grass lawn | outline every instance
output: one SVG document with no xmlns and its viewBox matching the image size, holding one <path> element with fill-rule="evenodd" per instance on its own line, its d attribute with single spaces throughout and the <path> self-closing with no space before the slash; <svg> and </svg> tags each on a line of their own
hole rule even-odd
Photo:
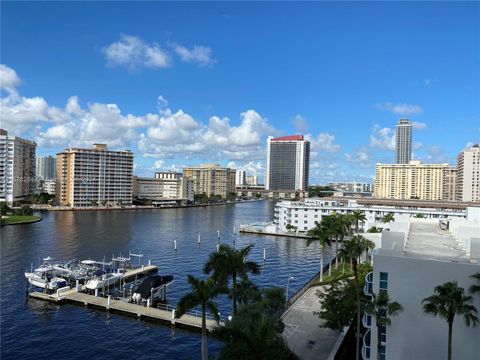
<svg viewBox="0 0 480 360">
<path fill-rule="evenodd" d="M 1 224 L 4 225 L 20 224 L 31 223 L 36 222 L 41 220 L 42 218 L 38 216 L 28 216 L 10 215 L 12 216 L 7 216 L 2 218 L 1 220 Z"/>
<path fill-rule="evenodd" d="M 318 281 L 313 285 L 324 285 L 328 284 L 349 278 L 354 276 L 353 271 L 349 262 L 344 264 L 339 264 L 338 269 L 335 269 L 335 265 L 332 266 L 331 276 L 328 276 L 328 270 L 323 275 L 323 282 Z M 364 276 L 364 273 L 371 271 L 371 265 L 368 263 L 358 264 L 358 271 L 360 276 Z M 344 265 L 344 270 L 343 268 Z"/>
</svg>

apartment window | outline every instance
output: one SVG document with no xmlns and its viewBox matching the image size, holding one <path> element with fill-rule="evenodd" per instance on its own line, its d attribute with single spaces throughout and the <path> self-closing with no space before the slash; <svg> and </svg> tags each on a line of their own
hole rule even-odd
<svg viewBox="0 0 480 360">
<path fill-rule="evenodd" d="M 380 326 L 380 334 L 381 342 L 386 342 L 386 327 L 384 326 Z"/>
<path fill-rule="evenodd" d="M 380 272 L 380 290 L 387 290 L 388 288 L 388 273 L 382 272 Z"/>
</svg>

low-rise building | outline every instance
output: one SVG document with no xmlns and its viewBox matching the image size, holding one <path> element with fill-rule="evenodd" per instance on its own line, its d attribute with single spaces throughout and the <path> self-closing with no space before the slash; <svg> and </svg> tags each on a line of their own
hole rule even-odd
<svg viewBox="0 0 480 360">
<path fill-rule="evenodd" d="M 409 217 L 442 218 L 452 217 L 453 218 L 465 218 L 467 206 L 477 206 L 479 204 L 471 203 L 407 200 L 401 201 L 391 200 L 360 198 L 334 198 L 308 198 L 302 201 L 283 201 L 276 203 L 274 213 L 274 222 L 280 231 L 287 231 L 287 225 L 294 226 L 301 232 L 307 231 L 315 227 L 316 222 L 321 222 L 323 216 L 335 213 L 340 214 L 350 214 L 357 210 L 361 211 L 365 216 L 367 220 L 363 223 L 359 224 L 361 230 L 366 230 L 381 223 L 384 216 L 390 213 L 395 217 L 405 215 Z"/>
<path fill-rule="evenodd" d="M 193 189 L 193 181 L 184 177 L 179 173 L 165 172 L 167 173 L 156 173 L 154 178 L 138 177 L 134 175 L 133 182 L 133 192 L 134 198 L 149 200 L 158 204 L 167 202 L 176 203 L 180 203 L 193 202 L 194 198 Z"/>
<path fill-rule="evenodd" d="M 334 188 L 332 189 L 337 190 L 348 193 L 369 193 L 373 192 L 373 184 L 369 183 L 357 182 L 330 182 L 328 187 Z"/>
<path fill-rule="evenodd" d="M 373 253 L 373 271 L 367 275 L 364 291 L 368 295 L 377 294 L 381 291 L 387 291 L 390 301 L 397 301 L 402 307 L 402 311 L 391 317 L 391 325 L 380 327 L 381 349 L 381 359 L 401 360 L 408 359 L 440 359 L 446 357 L 448 329 L 447 321 L 439 316 L 435 317 L 424 312 L 422 300 L 434 294 L 434 288 L 445 283 L 454 281 L 468 293 L 469 287 L 475 283 L 471 276 L 480 272 L 480 219 L 469 219 L 468 215 L 466 219 L 449 219 L 441 222 L 430 219 L 399 218 L 382 232 L 378 246 Z M 478 328 L 466 326 L 463 317 L 459 316 L 454 322 L 453 351 L 453 359 L 465 360 L 477 358 L 480 351 L 479 332 Z M 363 317 L 363 324 L 367 329 L 363 338 L 362 359 L 377 360 L 377 331 L 375 318 L 368 314 Z M 473 296 L 473 305 L 480 310 L 480 297 Z"/>
</svg>

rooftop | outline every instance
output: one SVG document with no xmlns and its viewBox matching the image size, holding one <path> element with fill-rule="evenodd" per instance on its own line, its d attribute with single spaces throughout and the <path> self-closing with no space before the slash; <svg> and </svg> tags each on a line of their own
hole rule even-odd
<svg viewBox="0 0 480 360">
<path fill-rule="evenodd" d="M 304 140 L 304 136 L 302 135 L 291 135 L 289 136 L 280 137 L 276 138 L 272 138 L 271 141 L 299 141 Z"/>
</svg>

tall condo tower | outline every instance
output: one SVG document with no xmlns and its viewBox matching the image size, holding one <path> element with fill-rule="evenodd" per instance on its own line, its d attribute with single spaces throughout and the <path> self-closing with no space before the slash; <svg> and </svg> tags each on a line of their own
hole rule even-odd
<svg viewBox="0 0 480 360">
<path fill-rule="evenodd" d="M 400 119 L 396 126 L 396 164 L 409 164 L 411 159 L 412 139 L 412 124 L 410 120 L 406 119 Z"/>
<path fill-rule="evenodd" d="M 304 139 L 303 135 L 295 135 L 276 138 L 270 137 L 267 140 L 267 151 L 266 168 L 265 185 L 267 190 L 300 190 L 304 191 L 308 189 L 309 164 L 310 148 L 310 142 Z"/>
<path fill-rule="evenodd" d="M 456 191 L 456 201 L 480 201 L 480 145 L 476 144 L 460 152 L 457 158 L 457 168 Z"/>
<path fill-rule="evenodd" d="M 41 156 L 36 158 L 36 176 L 39 177 L 44 180 L 47 179 L 55 179 L 56 177 L 56 158 L 51 156 Z"/>
</svg>

